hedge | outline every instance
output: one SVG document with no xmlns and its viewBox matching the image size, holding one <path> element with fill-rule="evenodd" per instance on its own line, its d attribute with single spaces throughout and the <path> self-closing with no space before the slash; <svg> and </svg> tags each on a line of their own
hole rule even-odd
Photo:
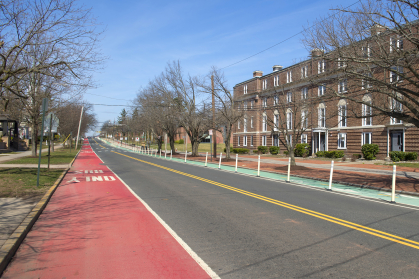
<svg viewBox="0 0 419 279">
<path fill-rule="evenodd" d="M 344 151 L 340 150 L 335 150 L 331 151 L 320 151 L 316 152 L 316 156 L 318 157 L 335 158 L 340 158 L 344 157 Z"/>
<path fill-rule="evenodd" d="M 396 151 L 392 151 L 388 153 L 390 157 L 393 162 L 406 161 L 412 161 L 417 160 L 418 154 L 417 152 L 408 152 Z"/>
<path fill-rule="evenodd" d="M 272 155 L 276 155 L 280 152 L 280 148 L 276 146 L 273 146 L 269 147 L 269 150 Z"/>
<path fill-rule="evenodd" d="M 305 143 L 297 143 L 294 149 L 294 155 L 298 157 L 305 157 L 309 155 L 310 154 L 310 150 L 311 148 L 309 144 Z"/>
<path fill-rule="evenodd" d="M 243 148 L 230 148 L 230 150 L 232 153 L 245 154 L 249 153 L 249 149 Z M 226 148 L 224 148 L 224 153 L 226 153 Z"/>
<path fill-rule="evenodd" d="M 263 154 L 269 153 L 268 152 L 268 147 L 266 146 L 258 146 L 258 151 L 262 153 Z"/>
</svg>

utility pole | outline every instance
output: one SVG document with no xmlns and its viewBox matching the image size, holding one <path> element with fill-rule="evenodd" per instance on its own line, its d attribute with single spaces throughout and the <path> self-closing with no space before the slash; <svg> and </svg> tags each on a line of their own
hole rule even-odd
<svg viewBox="0 0 419 279">
<path fill-rule="evenodd" d="M 216 158 L 217 158 L 217 151 L 216 147 L 217 145 L 215 125 L 215 103 L 214 86 L 214 77 L 215 76 L 211 75 L 212 97 L 212 104 L 213 122 L 213 137 L 212 135 L 213 143 L 213 157 Z"/>
<path fill-rule="evenodd" d="M 81 111 L 81 113 L 80 117 L 78 130 L 76 144 L 75 148 L 77 151 L 77 147 L 79 139 L 80 128 L 81 126 L 83 112 L 84 106 L 83 104 Z"/>
</svg>

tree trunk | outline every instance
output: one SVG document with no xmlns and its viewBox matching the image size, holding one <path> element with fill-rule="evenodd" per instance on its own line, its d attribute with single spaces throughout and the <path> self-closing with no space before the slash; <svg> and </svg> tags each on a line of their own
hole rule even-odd
<svg viewBox="0 0 419 279">
<path fill-rule="evenodd" d="M 199 142 L 197 141 L 193 141 L 192 143 L 191 141 L 192 148 L 192 152 L 191 156 L 196 156 L 200 155 L 198 153 Z"/>
<path fill-rule="evenodd" d="M 291 151 L 289 151 L 289 155 L 291 159 L 291 166 L 296 166 L 294 152 L 294 148 L 291 148 Z"/>
<path fill-rule="evenodd" d="M 226 132 L 226 138 L 224 140 L 226 151 L 226 159 L 230 159 L 230 143 L 231 133 L 231 129 L 228 129 Z"/>
<path fill-rule="evenodd" d="M 175 152 L 175 144 L 174 146 L 175 142 L 174 137 L 169 137 L 169 139 L 170 149 L 171 149 L 174 154 Z"/>
<path fill-rule="evenodd" d="M 33 121 L 31 127 L 32 146 L 31 148 L 32 152 L 32 156 L 35 157 L 37 156 L 37 125 L 33 119 Z"/>
</svg>

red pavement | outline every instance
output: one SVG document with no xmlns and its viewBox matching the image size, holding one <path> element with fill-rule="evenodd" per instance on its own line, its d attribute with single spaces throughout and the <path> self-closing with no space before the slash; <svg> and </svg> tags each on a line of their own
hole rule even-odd
<svg viewBox="0 0 419 279">
<path fill-rule="evenodd" d="M 84 145 L 72 168 L 54 194 L 48 205 L 20 247 L 15 257 L 3 275 L 3 278 L 191 278 L 211 278 L 203 269 L 152 214 L 124 185 L 101 161 L 91 150 L 90 146 Z"/>
</svg>

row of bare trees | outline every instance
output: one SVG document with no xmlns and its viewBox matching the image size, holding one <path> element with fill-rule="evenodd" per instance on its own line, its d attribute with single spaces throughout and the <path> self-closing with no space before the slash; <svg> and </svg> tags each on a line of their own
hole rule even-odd
<svg viewBox="0 0 419 279">
<path fill-rule="evenodd" d="M 0 100 L 3 106 L 3 112 L 31 125 L 32 139 L 37 139 L 41 121 L 41 106 L 43 98 L 47 98 L 49 102 L 50 112 L 56 112 L 60 119 L 60 130 L 64 133 L 75 129 L 68 127 L 66 120 L 72 118 L 71 113 L 79 114 L 83 102 L 82 98 L 85 90 L 94 86 L 92 79 L 92 73 L 100 67 L 105 58 L 101 54 L 98 45 L 101 33 L 90 9 L 83 6 L 75 0 L 4 0 L 0 4 Z M 93 125 L 95 120 L 89 105 L 83 126 L 87 129 Z M 33 141 L 32 152 L 36 155 L 36 141 Z"/>
</svg>

